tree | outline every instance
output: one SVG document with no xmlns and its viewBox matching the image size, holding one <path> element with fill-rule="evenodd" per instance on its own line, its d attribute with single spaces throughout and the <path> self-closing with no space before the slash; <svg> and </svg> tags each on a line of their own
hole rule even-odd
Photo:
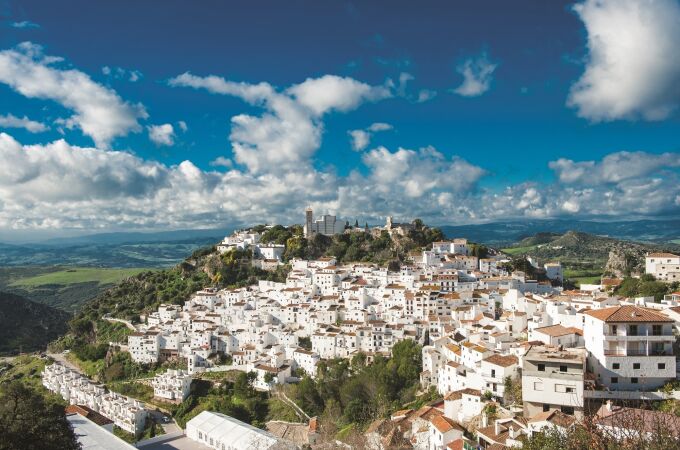
<svg viewBox="0 0 680 450">
<path fill-rule="evenodd" d="M 18 381 L 0 386 L 0 450 L 20 449 L 25 450 L 73 450 L 81 448 L 66 418 L 63 406 L 55 401 L 47 400 L 38 393 Z"/>
<path fill-rule="evenodd" d="M 267 372 L 264 377 L 264 381 L 269 384 L 270 383 L 275 379 L 275 377 L 271 372 Z"/>
<path fill-rule="evenodd" d="M 503 400 L 506 405 L 521 404 L 522 400 L 522 389 L 521 378 L 513 380 L 510 376 L 506 376 L 504 380 L 504 391 Z"/>
</svg>

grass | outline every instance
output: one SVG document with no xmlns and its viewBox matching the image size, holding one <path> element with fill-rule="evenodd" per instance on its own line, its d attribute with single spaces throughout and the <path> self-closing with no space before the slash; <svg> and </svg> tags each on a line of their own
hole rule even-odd
<svg viewBox="0 0 680 450">
<path fill-rule="evenodd" d="M 82 360 L 77 357 L 72 351 L 66 357 L 68 360 L 77 366 L 90 378 L 96 378 L 105 366 L 105 361 L 103 360 L 92 361 Z"/>
<path fill-rule="evenodd" d="M 20 287 L 38 287 L 48 285 L 68 285 L 78 283 L 96 282 L 100 285 L 114 284 L 124 279 L 150 269 L 137 268 L 123 269 L 74 267 L 28 277 L 14 280 L 10 285 Z"/>
<path fill-rule="evenodd" d="M 21 382 L 34 388 L 42 389 L 41 374 L 47 362 L 47 361 L 32 355 L 24 355 L 15 358 L 10 362 L 4 362 L 0 363 L 0 383 L 8 382 L 14 380 L 20 380 Z"/>
<path fill-rule="evenodd" d="M 526 253 L 536 248 L 538 246 L 534 245 L 532 246 L 518 247 L 502 248 L 501 251 L 510 255 L 518 255 Z"/>
<path fill-rule="evenodd" d="M 564 276 L 578 285 L 589 284 L 599 284 L 603 273 L 602 269 L 566 269 L 564 272 Z"/>
</svg>

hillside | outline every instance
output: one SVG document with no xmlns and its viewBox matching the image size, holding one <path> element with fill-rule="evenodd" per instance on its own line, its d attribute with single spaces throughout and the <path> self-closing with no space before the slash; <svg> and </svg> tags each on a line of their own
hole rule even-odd
<svg viewBox="0 0 680 450">
<path fill-rule="evenodd" d="M 502 249 L 505 253 L 515 256 L 529 256 L 536 259 L 541 263 L 558 260 L 566 267 L 565 276 L 573 280 L 583 282 L 594 282 L 604 273 L 620 276 L 632 273 L 638 273 L 644 270 L 644 255 L 649 252 L 658 251 L 667 251 L 676 252 L 680 249 L 680 245 L 667 243 L 663 244 L 652 244 L 622 240 L 574 231 L 569 231 L 561 235 L 552 233 L 539 233 L 534 236 L 524 238 L 510 247 Z"/>
<path fill-rule="evenodd" d="M 97 339 L 96 322 L 106 314 L 138 322 L 140 314 L 155 310 L 162 303 L 182 304 L 192 293 L 207 286 L 224 287 L 243 286 L 254 283 L 258 278 L 284 282 L 290 265 L 280 265 L 277 271 L 269 272 L 253 267 L 251 251 L 234 250 L 220 255 L 213 246 L 194 251 L 192 255 L 173 268 L 155 271 L 146 271 L 126 279 L 83 305 L 82 309 L 71 322 L 71 336 L 81 343 L 85 342 L 94 343 Z M 303 238 L 300 226 L 275 226 L 262 235 L 262 241 L 285 244 L 284 262 L 294 258 L 316 258 L 324 256 L 334 256 L 341 262 L 361 261 L 382 264 L 397 264 L 404 259 L 411 250 L 425 246 L 444 237 L 439 229 L 424 226 L 410 232 L 408 236 L 396 236 L 392 238 L 385 232 L 376 235 L 360 232 L 329 236 L 317 235 L 311 239 Z"/>
<path fill-rule="evenodd" d="M 513 220 L 480 224 L 458 225 L 447 225 L 440 227 L 447 237 L 452 238 L 464 236 L 473 241 L 483 242 L 488 245 L 503 246 L 510 246 L 525 238 L 544 232 L 549 232 L 561 235 L 569 231 L 575 231 L 624 240 L 663 243 L 680 243 L 680 219 L 672 218 L 663 220 L 607 221 L 560 219 L 528 220 Z"/>
<path fill-rule="evenodd" d="M 66 332 L 67 328 L 67 321 L 72 317 L 67 313 L 26 299 L 9 293 L 0 292 L 0 355 L 16 354 L 20 351 L 27 352 L 42 350 L 47 344 Z"/>
</svg>

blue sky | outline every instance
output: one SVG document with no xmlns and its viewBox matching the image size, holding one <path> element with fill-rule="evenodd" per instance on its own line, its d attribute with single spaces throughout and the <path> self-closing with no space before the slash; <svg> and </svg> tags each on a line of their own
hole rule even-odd
<svg viewBox="0 0 680 450">
<path fill-rule="evenodd" d="M 438 224 L 541 217 L 616 218 L 660 217 L 680 213 L 678 133 L 680 10 L 677 0 L 650 0 L 643 8 L 634 0 L 430 2 L 318 2 L 104 2 L 66 1 L 57 10 L 48 2 L 0 0 L 0 134 L 0 157 L 9 175 L 0 184 L 0 230 L 5 233 L 55 230 L 169 229 L 269 221 L 294 222 L 305 204 L 346 217 L 377 221 L 390 214 L 405 220 L 418 216 Z M 247 89 L 264 82 L 269 92 L 252 97 Z M 58 195 L 65 180 L 72 190 Z M 233 118 L 247 117 L 246 125 Z"/>
</svg>

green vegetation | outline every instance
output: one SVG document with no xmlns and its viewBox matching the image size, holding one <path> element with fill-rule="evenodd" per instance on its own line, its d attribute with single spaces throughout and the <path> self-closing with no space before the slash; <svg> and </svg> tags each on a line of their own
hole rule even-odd
<svg viewBox="0 0 680 450">
<path fill-rule="evenodd" d="M 20 381 L 0 384 L 0 450 L 12 450 L 16 449 L 29 450 L 74 450 L 80 448 L 74 433 L 66 419 L 63 404 L 53 397 L 46 397 Z"/>
<path fill-rule="evenodd" d="M 16 295 L 0 292 L 0 355 L 17 354 L 21 351 L 28 352 L 45 349 L 48 343 L 67 331 L 66 322 L 71 318 L 68 313 L 37 303 Z"/>
<path fill-rule="evenodd" d="M 124 279 L 142 272 L 148 269 L 137 268 L 123 269 L 101 268 L 92 268 L 74 267 L 25 278 L 17 279 L 10 284 L 14 286 L 32 287 L 48 285 L 67 285 L 77 283 L 96 282 L 101 285 L 104 284 L 114 284 Z"/>
<path fill-rule="evenodd" d="M 46 364 L 46 360 L 30 355 L 23 355 L 14 358 L 9 361 L 0 362 L 0 385 L 14 381 L 20 381 L 27 386 L 42 391 L 41 374 Z"/>
<path fill-rule="evenodd" d="M 220 412 L 258 427 L 263 428 L 266 421 L 271 416 L 269 408 L 267 393 L 256 391 L 252 385 L 255 377 L 254 373 L 239 372 L 234 382 L 226 378 L 217 386 L 213 386 L 210 382 L 203 380 L 196 380 L 192 383 L 190 395 L 178 406 L 174 413 L 175 418 L 179 425 L 184 428 L 189 420 L 205 410 Z"/>
<path fill-rule="evenodd" d="M 416 395 L 419 385 L 419 375 L 422 369 L 421 347 L 412 340 L 404 340 L 393 346 L 391 359 L 377 356 L 371 364 L 366 364 L 366 355 L 358 354 L 351 362 L 341 359 L 319 362 L 318 375 L 314 380 L 308 377 L 303 378 L 299 384 L 292 387 L 289 397 L 310 416 L 320 416 L 324 425 L 339 431 L 349 426 L 363 427 L 378 418 L 385 417 L 390 413 L 416 400 Z"/>
<path fill-rule="evenodd" d="M 504 248 L 500 250 L 510 255 L 520 255 L 525 254 L 529 252 L 537 247 L 536 245 L 531 245 L 533 246 L 527 246 L 521 247 L 523 246 L 515 247 Z"/>
<path fill-rule="evenodd" d="M 614 292 L 618 295 L 631 298 L 638 297 L 654 297 L 656 301 L 662 300 L 664 296 L 680 289 L 680 283 L 668 283 L 657 281 L 651 274 L 646 274 L 639 278 L 626 277 L 621 284 Z"/>
<path fill-rule="evenodd" d="M 95 297 L 126 277 L 138 273 L 141 269 L 73 268 L 58 266 L 42 266 L 40 267 L 0 267 L 0 290 L 19 295 L 39 303 L 51 306 L 71 313 L 77 311 L 84 302 Z"/>
<path fill-rule="evenodd" d="M 564 269 L 564 277 L 574 283 L 579 285 L 586 284 L 599 284 L 603 274 L 603 269 Z"/>
</svg>

